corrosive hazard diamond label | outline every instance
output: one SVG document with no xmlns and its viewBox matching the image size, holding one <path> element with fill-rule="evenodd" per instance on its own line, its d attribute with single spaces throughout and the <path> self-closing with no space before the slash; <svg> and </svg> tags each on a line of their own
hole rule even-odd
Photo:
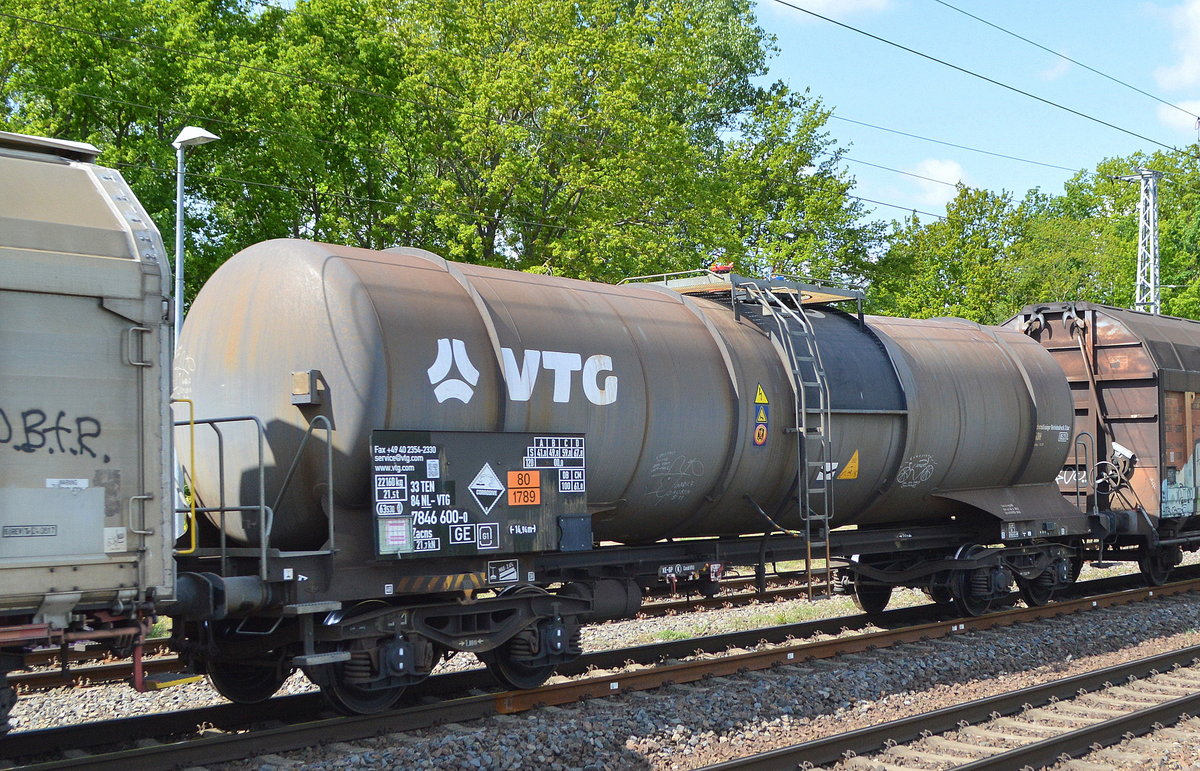
<svg viewBox="0 0 1200 771">
<path fill-rule="evenodd" d="M 468 485 L 468 489 L 485 514 L 489 514 L 492 509 L 504 493 L 505 489 L 499 478 L 489 464 L 485 463 L 475 477 Z"/>
</svg>

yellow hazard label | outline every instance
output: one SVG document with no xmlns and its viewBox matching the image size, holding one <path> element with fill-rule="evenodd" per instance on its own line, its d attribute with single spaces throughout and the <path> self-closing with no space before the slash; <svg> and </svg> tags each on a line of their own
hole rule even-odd
<svg viewBox="0 0 1200 771">
<path fill-rule="evenodd" d="M 757 408 L 755 422 L 758 423 L 768 423 L 768 418 L 767 411 L 766 407 L 761 405 Z"/>
<path fill-rule="evenodd" d="M 754 401 L 755 404 L 769 404 L 769 401 L 761 384 L 758 384 Z"/>
<path fill-rule="evenodd" d="M 859 470 L 859 451 L 855 450 L 852 456 L 843 469 L 838 475 L 836 479 L 843 480 L 852 480 L 858 478 Z"/>
</svg>

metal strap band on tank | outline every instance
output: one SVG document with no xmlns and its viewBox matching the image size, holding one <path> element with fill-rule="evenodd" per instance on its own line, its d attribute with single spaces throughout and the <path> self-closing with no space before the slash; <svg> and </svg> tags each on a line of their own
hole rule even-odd
<svg viewBox="0 0 1200 771">
<path fill-rule="evenodd" d="M 886 357 L 894 372 L 901 395 L 904 423 L 903 443 L 898 446 L 892 466 L 881 477 L 881 484 L 877 494 L 881 497 L 896 486 L 898 472 L 904 460 L 908 455 L 913 444 L 914 423 L 910 418 L 910 406 L 915 402 L 911 397 L 917 386 L 916 377 L 907 359 L 908 355 L 904 347 L 890 336 L 886 330 L 887 318 L 874 317 L 873 322 L 865 327 L 874 338 Z"/>
<path fill-rule="evenodd" d="M 723 465 L 724 472 L 705 494 L 705 498 L 709 503 L 700 507 L 676 527 L 676 532 L 683 530 L 709 513 L 712 504 L 727 487 L 737 471 L 744 453 L 747 435 L 747 421 L 743 420 L 739 409 L 733 428 L 732 444 Z M 696 317 L 708 332 L 721 355 L 730 383 L 735 403 L 740 403 L 740 391 L 737 377 L 730 352 L 723 337 L 701 309 L 696 301 L 664 286 L 649 284 L 644 284 L 637 288 L 672 298 L 677 301 Z"/>
<path fill-rule="evenodd" d="M 469 278 L 454 264 L 436 255 L 422 250 L 398 248 L 389 250 L 389 252 L 422 259 L 443 269 L 460 284 L 478 312 L 493 351 L 495 365 L 498 369 L 503 361 L 498 333 L 490 312 L 482 297 Z M 507 399 L 496 399 L 499 419 L 495 429 L 499 431 L 512 430 L 507 425 Z M 389 402 L 387 414 L 391 414 L 391 406 Z"/>
<path fill-rule="evenodd" d="M 735 369 L 728 348 L 719 332 L 703 312 L 699 308 L 693 299 L 664 286 L 651 284 L 638 285 L 639 289 L 655 292 L 679 301 L 685 307 L 697 318 L 709 333 L 716 345 L 720 353 L 728 375 L 735 399 L 740 400 L 740 391 Z"/>
<path fill-rule="evenodd" d="M 1019 373 L 1026 386 L 1026 391 L 1029 396 L 1032 413 L 1027 425 L 1027 450 L 1024 454 L 1019 466 L 1010 478 L 1009 482 L 1014 482 L 1022 477 L 1033 456 L 1032 448 L 1037 429 L 1039 408 L 1037 395 L 1028 372 L 1022 361 L 1018 359 L 1006 344 L 999 337 L 998 328 L 980 326 L 980 328 L 986 330 L 997 346 L 1005 357 Z M 1022 340 L 1028 340 L 1033 344 L 1038 344 L 1022 335 Z"/>
</svg>

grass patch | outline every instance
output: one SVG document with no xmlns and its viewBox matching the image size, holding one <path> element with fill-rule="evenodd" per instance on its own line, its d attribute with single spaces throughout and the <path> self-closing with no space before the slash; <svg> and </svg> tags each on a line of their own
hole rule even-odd
<svg viewBox="0 0 1200 771">
<path fill-rule="evenodd" d="M 165 637 L 170 635 L 172 631 L 173 625 L 172 619 L 164 616 L 158 619 L 154 624 L 151 629 L 148 637 Z"/>
</svg>

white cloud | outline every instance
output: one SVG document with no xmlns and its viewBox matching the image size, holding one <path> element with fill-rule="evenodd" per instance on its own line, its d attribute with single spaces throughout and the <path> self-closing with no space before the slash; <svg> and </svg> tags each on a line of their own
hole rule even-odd
<svg viewBox="0 0 1200 771">
<path fill-rule="evenodd" d="M 1039 73 L 1039 77 L 1045 81 L 1053 81 L 1059 79 L 1071 69 L 1072 63 L 1065 59 L 1056 57 L 1055 63 L 1050 66 Z"/>
<path fill-rule="evenodd" d="M 1180 136 L 1187 137 L 1188 141 L 1197 141 L 1197 120 L 1193 115 L 1200 115 L 1200 101 L 1181 101 L 1174 103 L 1188 112 L 1182 112 L 1168 105 L 1159 105 L 1157 109 L 1157 116 L 1161 124 L 1170 129 Z"/>
<path fill-rule="evenodd" d="M 921 161 L 914 166 L 904 170 L 928 179 L 912 179 L 918 189 L 916 198 L 924 207 L 942 207 L 956 196 L 957 190 L 953 185 L 959 182 L 970 185 L 964 168 L 957 161 L 945 159 L 937 159 L 930 158 Z"/>
<path fill-rule="evenodd" d="M 1171 90 L 1187 88 L 1200 84 L 1200 0 L 1186 0 L 1181 4 L 1165 12 L 1169 22 L 1175 32 L 1174 48 L 1178 58 L 1173 64 L 1155 69 L 1154 76 L 1160 88 Z"/>
</svg>

